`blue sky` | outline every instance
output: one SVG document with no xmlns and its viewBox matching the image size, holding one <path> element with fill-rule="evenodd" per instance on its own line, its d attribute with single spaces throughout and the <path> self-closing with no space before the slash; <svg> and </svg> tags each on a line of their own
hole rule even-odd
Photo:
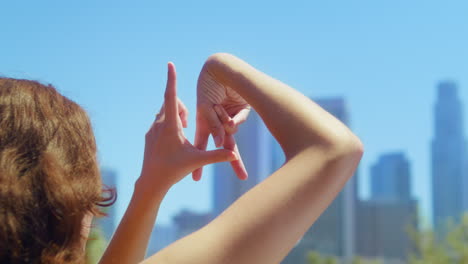
<svg viewBox="0 0 468 264">
<path fill-rule="evenodd" d="M 143 154 L 144 136 L 162 102 L 167 61 L 173 61 L 177 67 L 179 79 L 179 96 L 191 111 L 186 136 L 192 140 L 194 135 L 195 86 L 198 74 L 205 59 L 212 53 L 221 51 L 233 53 L 265 72 L 287 83 L 311 97 L 344 96 L 350 107 L 353 131 L 361 137 L 367 149 L 360 168 L 362 196 L 367 194 L 369 168 L 382 152 L 404 150 L 412 164 L 413 193 L 422 203 L 423 212 L 428 218 L 430 205 L 430 143 L 433 133 L 433 106 L 435 99 L 435 86 L 439 80 L 454 79 L 460 86 L 460 98 L 468 104 L 468 1 L 377 1 L 373 0 L 339 1 L 144 1 L 4 1 L 0 2 L 0 74 L 12 77 L 34 79 L 53 84 L 64 94 L 84 106 L 91 116 L 98 142 L 100 162 L 105 167 L 115 169 L 119 175 L 119 215 L 123 214 L 133 189 L 133 183 L 139 175 Z M 203 211 L 211 208 L 211 175 L 205 175 L 201 182 L 194 183 L 189 176 L 171 190 L 163 203 L 158 222 L 168 223 L 173 215 L 183 208 Z"/>
</svg>

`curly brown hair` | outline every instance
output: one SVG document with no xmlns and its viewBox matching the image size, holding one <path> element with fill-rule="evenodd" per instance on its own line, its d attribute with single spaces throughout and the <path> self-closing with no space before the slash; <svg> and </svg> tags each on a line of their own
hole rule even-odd
<svg viewBox="0 0 468 264">
<path fill-rule="evenodd" d="M 103 189 L 96 154 L 96 144 L 89 119 L 85 111 L 77 104 L 58 93 L 54 87 L 34 81 L 5 78 L 0 78 L 0 263 L 81 263 L 85 262 L 83 249 L 79 246 L 81 237 L 82 219 L 88 213 L 98 216 L 104 215 L 99 207 L 112 205 L 117 197 L 114 189 Z"/>
</svg>

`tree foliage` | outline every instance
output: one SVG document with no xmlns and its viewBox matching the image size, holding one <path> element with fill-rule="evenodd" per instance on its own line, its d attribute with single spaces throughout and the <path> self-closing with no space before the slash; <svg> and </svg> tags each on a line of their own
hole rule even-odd
<svg viewBox="0 0 468 264">
<path fill-rule="evenodd" d="M 464 264 L 468 263 L 468 214 L 465 214 L 458 225 L 450 224 L 448 230 L 448 233 L 444 239 L 437 239 L 433 231 L 424 231 L 420 232 L 414 231 L 410 232 L 416 247 L 414 253 L 410 255 L 408 262 L 410 264 L 424 264 L 428 263 L 447 264 Z"/>
<path fill-rule="evenodd" d="M 87 264 L 94 264 L 98 263 L 104 252 L 106 248 L 107 244 L 107 242 L 101 230 L 100 229 L 95 227 L 90 232 L 86 246 L 86 260 Z"/>
<path fill-rule="evenodd" d="M 314 251 L 310 251 L 307 255 L 307 263 L 310 264 L 338 264 L 338 262 L 336 258 L 329 256 L 321 256 L 319 252 Z"/>
<path fill-rule="evenodd" d="M 336 264 L 340 263 L 338 259 L 336 257 L 328 256 L 323 256 L 318 252 L 314 251 L 310 251 L 307 255 L 307 264 Z M 356 257 L 352 260 L 351 264 L 379 264 L 381 263 L 377 260 L 371 260 L 365 259 L 361 257 Z"/>
<path fill-rule="evenodd" d="M 358 256 L 354 258 L 351 263 L 354 264 L 381 264 L 381 261 L 377 260 L 373 260 L 365 259 L 361 257 Z"/>
</svg>

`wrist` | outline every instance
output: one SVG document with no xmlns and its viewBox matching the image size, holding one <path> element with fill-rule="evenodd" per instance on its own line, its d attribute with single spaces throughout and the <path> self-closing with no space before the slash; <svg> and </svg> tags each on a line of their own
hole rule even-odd
<svg viewBox="0 0 468 264">
<path fill-rule="evenodd" d="M 138 199 L 142 199 L 146 201 L 158 201 L 162 200 L 169 190 L 171 185 L 162 182 L 158 182 L 142 174 L 135 183 L 134 190 L 134 197 Z"/>
<path fill-rule="evenodd" d="M 222 83 L 226 82 L 228 78 L 227 73 L 229 66 L 229 57 L 233 55 L 231 55 L 226 53 L 216 53 L 207 58 L 204 67 L 204 69 L 219 81 Z"/>
<path fill-rule="evenodd" d="M 247 64 L 240 59 L 235 56 L 228 53 L 215 53 L 209 57 L 206 61 L 204 66 L 205 70 L 211 74 L 217 81 L 234 89 L 234 90 L 238 90 L 235 88 L 239 85 L 239 81 L 246 78 L 245 73 L 245 67 Z"/>
</svg>

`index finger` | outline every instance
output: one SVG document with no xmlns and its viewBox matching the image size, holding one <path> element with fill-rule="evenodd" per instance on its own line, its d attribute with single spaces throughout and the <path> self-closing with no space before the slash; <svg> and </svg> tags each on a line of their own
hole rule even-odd
<svg viewBox="0 0 468 264">
<path fill-rule="evenodd" d="M 165 94 L 165 104 L 164 102 L 166 120 L 170 122 L 177 122 L 178 114 L 177 98 L 176 85 L 176 73 L 175 66 L 172 62 L 168 62 L 168 69 L 167 82 Z"/>
</svg>

